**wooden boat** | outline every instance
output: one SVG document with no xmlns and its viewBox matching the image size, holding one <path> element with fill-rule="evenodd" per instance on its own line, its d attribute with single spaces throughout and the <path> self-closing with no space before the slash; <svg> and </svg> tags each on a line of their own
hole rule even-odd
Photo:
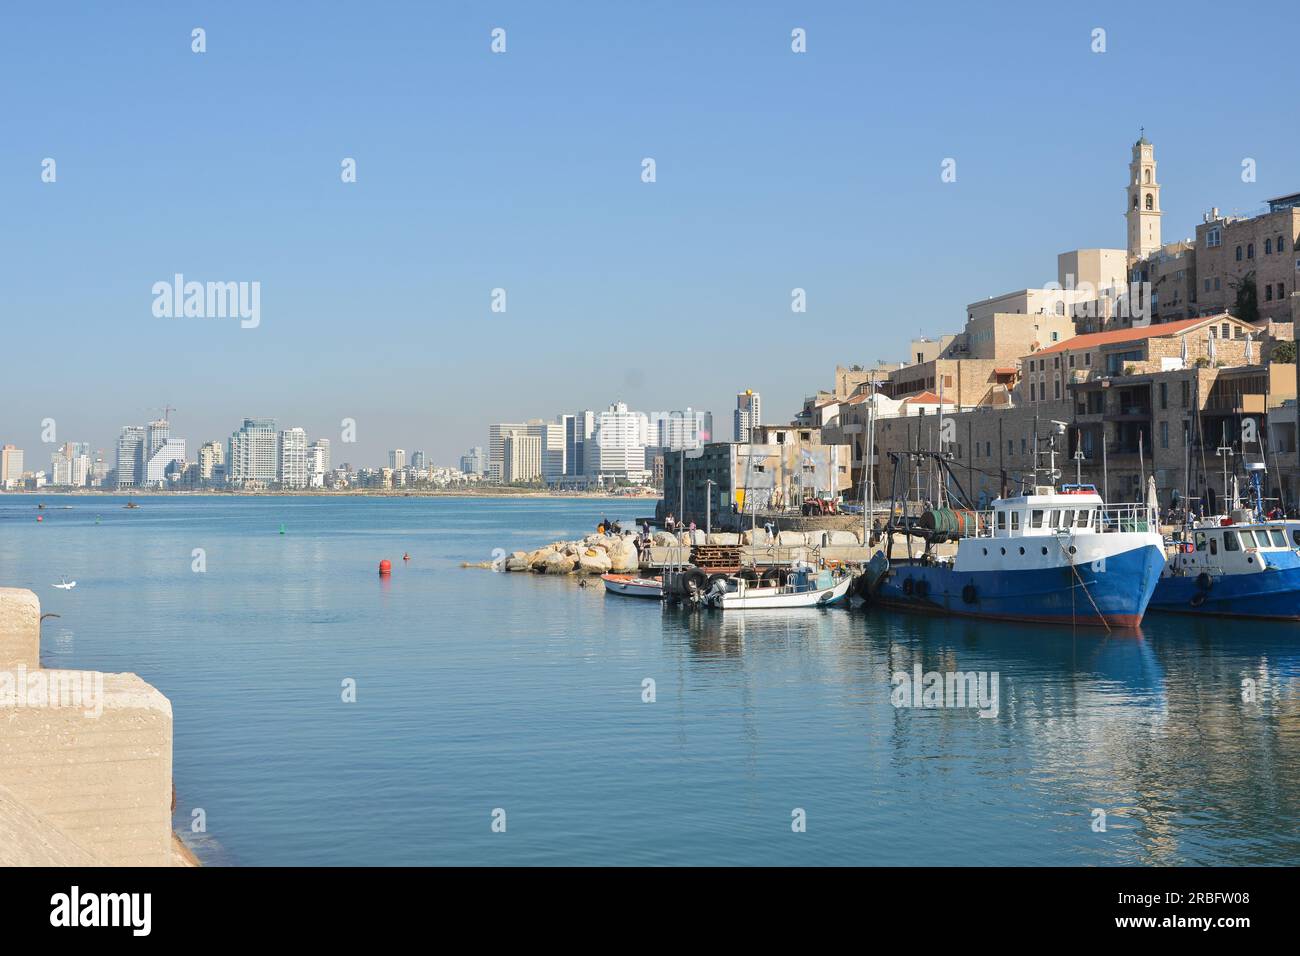
<svg viewBox="0 0 1300 956">
<path fill-rule="evenodd" d="M 747 610 L 829 606 L 844 601 L 854 579 L 852 574 L 795 567 L 784 584 L 774 581 L 753 581 L 741 576 L 735 576 L 717 581 L 704 596 L 703 602 L 706 606 L 722 610 Z"/>
<path fill-rule="evenodd" d="M 641 578 L 632 575 L 612 574 L 603 574 L 602 579 L 606 591 L 610 593 L 628 597 L 649 598 L 658 599 L 662 597 L 662 583 L 660 579 Z"/>
</svg>

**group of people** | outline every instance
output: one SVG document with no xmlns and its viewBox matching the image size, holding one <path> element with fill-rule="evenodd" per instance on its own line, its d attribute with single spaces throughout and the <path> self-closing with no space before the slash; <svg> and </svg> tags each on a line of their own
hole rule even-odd
<svg viewBox="0 0 1300 956">
<path fill-rule="evenodd" d="M 597 534 L 611 536 L 618 536 L 622 534 L 622 529 L 618 522 L 611 522 L 605 517 L 597 526 Z"/>
</svg>

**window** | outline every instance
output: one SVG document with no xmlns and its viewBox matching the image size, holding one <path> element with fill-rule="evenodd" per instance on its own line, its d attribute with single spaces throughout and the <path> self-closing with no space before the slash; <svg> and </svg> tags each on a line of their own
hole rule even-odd
<svg viewBox="0 0 1300 956">
<path fill-rule="evenodd" d="M 1272 537 L 1272 542 L 1275 547 L 1284 548 L 1287 546 L 1285 535 L 1280 529 L 1269 529 Z"/>
<path fill-rule="evenodd" d="M 1073 509 L 1068 509 L 1063 511 L 1063 514 L 1060 526 L 1063 529 L 1071 528 L 1074 524 L 1076 511 Z"/>
<path fill-rule="evenodd" d="M 1054 382 L 1054 397 L 1059 400 L 1061 397 L 1061 384 L 1059 379 Z"/>
<path fill-rule="evenodd" d="M 1279 254 L 1284 251 L 1284 236 L 1277 236 L 1276 247 Z"/>
<path fill-rule="evenodd" d="M 1051 509 L 1048 511 L 1047 522 L 1047 527 L 1055 529 L 1058 525 L 1059 517 L 1059 509 Z"/>
<path fill-rule="evenodd" d="M 996 513 L 996 524 L 997 530 L 1002 531 L 1006 530 L 1006 512 L 1002 510 L 998 510 Z"/>
<path fill-rule="evenodd" d="M 1230 337 L 1231 324 L 1226 322 L 1221 324 L 1220 329 L 1220 338 L 1225 340 Z"/>
<path fill-rule="evenodd" d="M 1248 243 L 1246 255 L 1247 259 L 1253 259 L 1255 255 L 1254 243 Z"/>
<path fill-rule="evenodd" d="M 1181 403 L 1184 408 L 1189 407 L 1190 393 L 1190 382 L 1185 379 L 1181 383 Z"/>
<path fill-rule="evenodd" d="M 1279 282 L 1278 285 L 1278 298 L 1281 299 L 1285 297 L 1285 288 L 1284 283 Z"/>
<path fill-rule="evenodd" d="M 1013 439 L 1008 439 L 1007 444 L 1008 445 L 1007 450 L 1008 456 L 1014 453 Z"/>
<path fill-rule="evenodd" d="M 1217 540 L 1217 536 L 1213 536 L 1209 538 L 1209 553 L 1213 556 L 1218 554 Z"/>
<path fill-rule="evenodd" d="M 1266 301 L 1272 301 L 1273 297 L 1273 286 L 1270 284 L 1265 284 L 1265 297 Z"/>
<path fill-rule="evenodd" d="M 986 440 L 986 457 L 991 457 L 991 442 Z"/>
<path fill-rule="evenodd" d="M 1084 363 L 1086 367 L 1091 365 L 1091 352 L 1085 353 L 1084 358 Z"/>
<path fill-rule="evenodd" d="M 1221 245 L 1221 229 L 1218 227 L 1214 227 L 1207 230 L 1206 235 L 1206 244 L 1207 248 L 1217 247 Z"/>
<path fill-rule="evenodd" d="M 1169 448 L 1169 437 L 1168 422 L 1163 420 L 1160 424 L 1161 447 L 1167 449 Z"/>
<path fill-rule="evenodd" d="M 1211 289 L 1211 280 L 1208 278 L 1204 280 L 1204 291 L 1209 292 Z"/>
<path fill-rule="evenodd" d="M 1225 552 L 1233 552 L 1241 550 L 1241 544 L 1235 531 L 1228 531 L 1224 533 L 1224 542 Z"/>
<path fill-rule="evenodd" d="M 1086 509 L 1081 509 L 1078 513 L 1076 523 L 1076 528 L 1085 528 L 1089 527 L 1091 518 L 1091 511 Z"/>
<path fill-rule="evenodd" d="M 1201 552 L 1206 551 L 1206 534 L 1203 532 L 1195 532 L 1195 545 L 1196 551 Z"/>
<path fill-rule="evenodd" d="M 1060 355 L 1054 357 L 1054 368 L 1059 370 L 1060 366 Z"/>
<path fill-rule="evenodd" d="M 1070 353 L 1068 357 L 1068 365 L 1072 370 L 1075 366 L 1075 357 L 1073 353 Z"/>
<path fill-rule="evenodd" d="M 1221 279 L 1215 276 L 1213 286 L 1215 291 L 1221 290 Z"/>
<path fill-rule="evenodd" d="M 1041 528 L 1043 525 L 1044 515 L 1044 511 L 1040 509 L 1031 510 L 1030 527 L 1035 528 Z"/>
<path fill-rule="evenodd" d="M 1266 239 L 1264 246 L 1264 254 L 1268 255 L 1272 253 L 1272 243 L 1271 239 Z"/>
<path fill-rule="evenodd" d="M 1016 531 L 1020 529 L 1020 512 L 1016 511 L 1011 512 L 1011 530 Z"/>
<path fill-rule="evenodd" d="M 1238 245 L 1235 250 L 1235 257 L 1236 261 L 1242 261 L 1243 257 L 1243 247 L 1240 245 Z"/>
<path fill-rule="evenodd" d="M 1168 382 L 1161 382 L 1159 388 L 1159 398 L 1160 408 L 1163 410 L 1168 408 L 1167 402 Z"/>
<path fill-rule="evenodd" d="M 1027 450 L 1027 439 L 1022 437 L 1021 442 L 1021 454 L 1024 455 Z"/>
<path fill-rule="evenodd" d="M 1145 209 L 1148 211 L 1154 211 L 1154 201 L 1153 194 L 1147 193 L 1145 199 Z"/>
</svg>

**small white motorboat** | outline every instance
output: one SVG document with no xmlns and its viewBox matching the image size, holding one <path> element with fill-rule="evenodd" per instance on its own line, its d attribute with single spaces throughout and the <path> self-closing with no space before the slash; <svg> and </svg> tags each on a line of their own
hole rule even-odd
<svg viewBox="0 0 1300 956">
<path fill-rule="evenodd" d="M 820 572 L 805 566 L 792 569 L 785 584 L 762 580 L 755 582 L 739 575 L 716 581 L 702 599 L 706 606 L 722 610 L 748 610 L 805 607 L 823 607 L 844 601 L 854 579 L 851 574 L 826 570 Z"/>
<path fill-rule="evenodd" d="M 662 597 L 662 584 L 660 579 L 641 578 L 630 575 L 610 574 L 602 574 L 602 581 L 607 592 L 629 597 L 648 598 L 658 599 Z"/>
<path fill-rule="evenodd" d="M 76 581 L 68 582 L 66 575 L 61 577 L 61 581 L 52 585 L 53 587 L 66 590 L 70 590 L 76 587 Z"/>
</svg>

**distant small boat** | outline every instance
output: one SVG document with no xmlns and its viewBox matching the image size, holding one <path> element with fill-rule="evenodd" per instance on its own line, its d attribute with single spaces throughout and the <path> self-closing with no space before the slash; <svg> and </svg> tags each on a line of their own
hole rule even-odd
<svg viewBox="0 0 1300 956">
<path fill-rule="evenodd" d="M 68 582 L 66 575 L 61 577 L 61 582 L 53 584 L 52 586 L 59 589 L 70 590 L 76 587 L 76 581 Z"/>
<path fill-rule="evenodd" d="M 128 509 L 134 509 L 139 507 L 139 505 L 132 501 L 128 501 L 124 507 Z"/>
<path fill-rule="evenodd" d="M 641 578 L 630 575 L 605 574 L 601 576 L 606 591 L 610 593 L 628 597 L 649 598 L 657 599 L 662 597 L 662 582 L 658 579 Z"/>
</svg>

